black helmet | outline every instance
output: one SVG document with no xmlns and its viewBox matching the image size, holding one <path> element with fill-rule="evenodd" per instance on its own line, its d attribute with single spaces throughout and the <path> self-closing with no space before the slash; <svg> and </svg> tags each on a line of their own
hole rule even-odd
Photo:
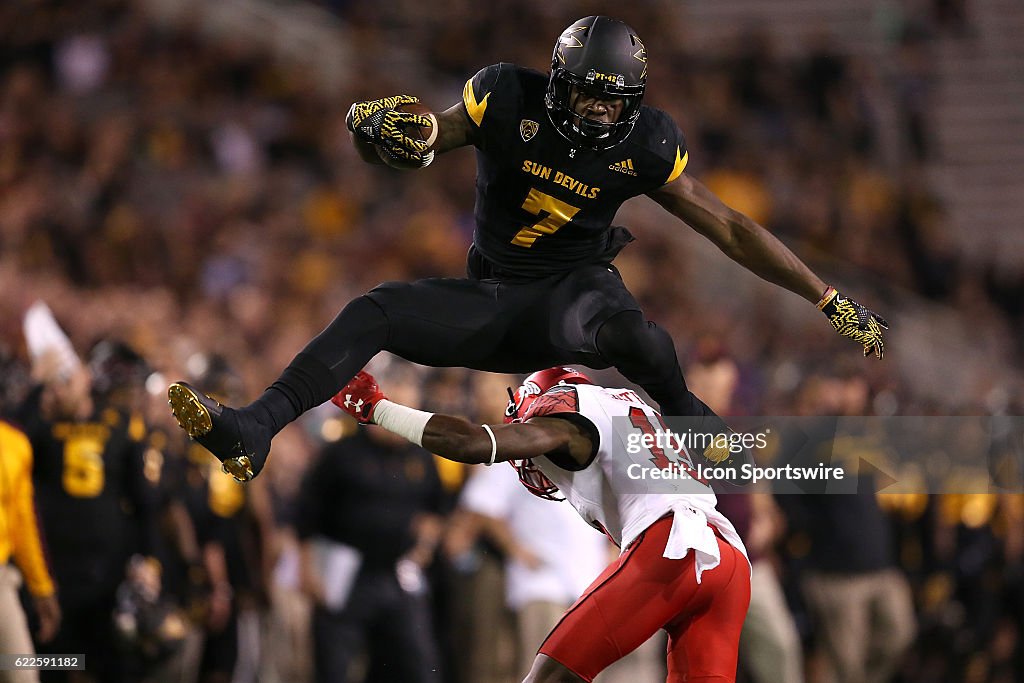
<svg viewBox="0 0 1024 683">
<path fill-rule="evenodd" d="M 109 395 L 118 391 L 141 387 L 151 372 L 151 368 L 144 358 L 129 345 L 117 339 L 107 338 L 95 343 L 89 353 L 88 363 L 93 375 L 93 390 L 102 395 Z"/>
<path fill-rule="evenodd" d="M 557 130 L 573 144 L 583 148 L 602 150 L 615 146 L 629 135 L 638 117 L 645 88 L 647 59 L 644 46 L 634 30 L 624 23 L 606 16 L 591 16 L 576 21 L 563 32 L 556 43 L 553 51 L 550 77 L 545 102 L 550 120 Z M 590 120 L 575 113 L 570 105 L 570 94 L 572 86 L 610 98 L 623 98 L 624 106 L 617 123 L 604 123 Z"/>
<path fill-rule="evenodd" d="M 197 354 L 189 359 L 187 365 L 191 378 L 215 398 L 226 403 L 235 403 L 243 393 L 243 380 L 223 355 L 215 353 L 209 355 Z"/>
</svg>

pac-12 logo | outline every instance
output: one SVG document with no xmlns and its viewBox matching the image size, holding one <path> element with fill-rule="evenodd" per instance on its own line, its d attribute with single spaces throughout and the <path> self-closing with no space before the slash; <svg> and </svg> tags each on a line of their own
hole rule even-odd
<svg viewBox="0 0 1024 683">
<path fill-rule="evenodd" d="M 524 142 L 529 142 L 536 134 L 539 130 L 539 124 L 534 121 L 525 119 L 521 121 L 519 131 Z"/>
</svg>

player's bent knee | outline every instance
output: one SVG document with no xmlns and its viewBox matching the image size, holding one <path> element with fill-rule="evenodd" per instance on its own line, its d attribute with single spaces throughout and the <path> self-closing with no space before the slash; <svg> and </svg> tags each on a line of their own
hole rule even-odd
<svg viewBox="0 0 1024 683">
<path fill-rule="evenodd" d="M 543 654 L 537 654 L 531 669 L 523 683 L 586 683 L 585 679 L 576 674 L 556 660 Z"/>
<path fill-rule="evenodd" d="M 670 336 L 662 329 L 647 321 L 639 311 L 627 311 L 614 316 L 603 324 L 597 335 L 597 347 L 604 359 L 617 367 L 634 368 L 672 366 L 676 364 L 675 348 Z"/>
<path fill-rule="evenodd" d="M 603 353 L 609 353 L 628 352 L 633 344 L 640 340 L 645 336 L 647 325 L 642 313 L 638 311 L 623 311 L 612 316 L 602 324 L 597 334 L 597 343 L 599 350 Z"/>
</svg>

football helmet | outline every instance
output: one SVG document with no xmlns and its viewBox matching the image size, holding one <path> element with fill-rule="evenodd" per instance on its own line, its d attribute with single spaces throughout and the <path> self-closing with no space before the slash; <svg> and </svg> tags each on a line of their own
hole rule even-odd
<svg viewBox="0 0 1024 683">
<path fill-rule="evenodd" d="M 503 420 L 507 423 L 520 422 L 528 413 L 531 406 L 537 398 L 553 387 L 559 384 L 592 384 L 590 378 L 573 368 L 557 366 L 533 373 L 526 379 L 516 392 L 508 389 L 510 400 Z M 557 496 L 558 488 L 536 465 L 531 459 L 509 460 L 510 465 L 517 471 L 521 483 L 534 495 L 549 500 L 559 501 L 564 499 Z"/>
<path fill-rule="evenodd" d="M 505 413 L 504 422 L 509 423 L 520 421 L 524 418 L 533 402 L 541 395 L 559 383 L 574 384 L 593 384 L 589 377 L 573 368 L 557 366 L 530 374 L 514 394 L 510 387 L 508 391 L 510 399 Z"/>
<path fill-rule="evenodd" d="M 218 353 L 211 354 L 195 354 L 187 360 L 187 367 L 192 381 L 205 388 L 207 394 L 222 402 L 233 402 L 245 393 L 242 379 L 226 357 Z"/>
<path fill-rule="evenodd" d="M 114 392 L 143 386 L 152 369 L 145 359 L 127 343 L 117 339 L 105 338 L 95 343 L 89 353 L 88 362 L 93 378 L 93 388 L 98 394 L 106 396 Z"/>
<path fill-rule="evenodd" d="M 589 16 L 575 22 L 563 31 L 554 47 L 545 104 L 551 123 L 569 142 L 581 148 L 600 150 L 608 149 L 622 142 L 632 130 L 639 116 L 647 77 L 647 58 L 644 46 L 634 30 L 624 23 L 606 16 Z M 622 98 L 624 107 L 615 123 L 598 122 L 577 114 L 572 107 L 572 87 L 605 99 Z"/>
</svg>

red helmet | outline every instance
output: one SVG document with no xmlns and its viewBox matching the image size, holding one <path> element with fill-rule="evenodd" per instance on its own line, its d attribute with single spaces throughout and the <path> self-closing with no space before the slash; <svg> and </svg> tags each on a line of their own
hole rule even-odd
<svg viewBox="0 0 1024 683">
<path fill-rule="evenodd" d="M 514 394 L 509 387 L 509 403 L 506 410 L 504 419 L 505 423 L 511 423 L 522 419 L 527 413 L 530 407 L 535 400 L 551 388 L 561 383 L 572 384 L 593 384 L 589 377 L 573 368 L 557 366 L 530 374 Z"/>
</svg>

